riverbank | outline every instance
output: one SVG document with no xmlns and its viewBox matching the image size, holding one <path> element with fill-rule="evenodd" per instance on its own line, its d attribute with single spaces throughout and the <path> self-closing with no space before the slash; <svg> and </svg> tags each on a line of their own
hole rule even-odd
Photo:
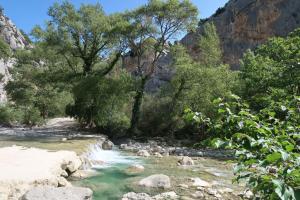
<svg viewBox="0 0 300 200">
<path fill-rule="evenodd" d="M 77 129 L 72 125 L 64 126 L 71 123 L 66 123 L 56 120 L 56 122 L 43 127 L 28 129 L 22 129 L 18 128 L 10 129 L 6 129 L 0 128 L 0 147 L 15 149 L 13 153 L 19 156 L 10 155 L 11 160 L 3 160 L 0 155 L 0 163 L 4 162 L 6 166 L 14 165 L 13 172 L 20 169 L 20 174 L 25 174 L 35 173 L 35 168 L 43 168 L 36 174 L 48 174 L 42 170 L 48 170 L 52 167 L 37 164 L 40 162 L 47 164 L 52 163 L 50 158 L 58 153 L 65 152 L 70 152 L 80 158 L 84 157 L 77 173 L 72 172 L 77 176 L 72 176 L 68 173 L 53 173 L 65 170 L 59 170 L 60 164 L 57 170 L 51 171 L 57 179 L 64 180 L 63 183 L 55 182 L 52 187 L 64 186 L 61 190 L 64 192 L 69 189 L 67 186 L 89 188 L 94 192 L 94 200 L 118 200 L 123 198 L 124 200 L 139 199 L 140 193 L 146 193 L 148 199 L 160 199 L 166 195 L 173 194 L 174 199 L 226 199 L 224 200 L 240 199 L 239 194 L 243 191 L 243 186 L 232 184 L 233 172 L 232 174 L 233 163 L 228 160 L 232 152 L 212 151 L 197 150 L 179 146 L 175 147 L 169 146 L 165 141 L 157 140 L 151 140 L 143 143 L 131 140 L 127 140 L 120 144 L 115 146 L 109 141 L 105 135 L 93 135 L 88 132 L 83 132 Z M 164 189 L 153 187 L 143 186 L 139 183 L 144 179 L 150 176 L 160 174 L 167 176 L 170 182 L 170 186 Z M 34 188 L 33 194 L 41 190 L 40 187 L 54 182 L 48 181 L 35 181 L 30 187 L 17 189 L 17 184 L 11 185 L 10 191 L 18 190 L 19 196 Z M 53 191 L 60 192 L 49 188 L 44 188 L 45 195 L 52 194 Z M 93 169 L 89 175 L 80 169 Z M 21 156 L 30 151 L 33 155 Z M 10 147 L 13 145 L 20 145 L 25 147 Z M 25 169 L 29 168 L 33 171 L 29 173 Z M 88 190 L 84 190 L 84 194 L 90 194 Z M 60 159 L 53 163 L 58 163 L 62 162 Z M 198 183 L 208 183 L 204 186 Z M 14 177 L 14 175 L 6 175 L 9 177 Z M 30 158 L 35 160 L 30 163 Z M 33 152 L 39 152 L 37 155 Z"/>
</svg>

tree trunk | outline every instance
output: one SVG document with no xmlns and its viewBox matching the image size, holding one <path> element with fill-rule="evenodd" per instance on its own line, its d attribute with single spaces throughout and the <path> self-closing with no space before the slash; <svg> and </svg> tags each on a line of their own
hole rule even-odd
<svg viewBox="0 0 300 200">
<path fill-rule="evenodd" d="M 140 87 L 137 89 L 136 94 L 134 98 L 134 104 L 132 109 L 132 113 L 130 127 L 128 130 L 128 135 L 130 136 L 134 136 L 137 131 L 137 128 L 140 117 L 140 111 L 144 94 L 145 85 L 148 79 L 147 75 L 146 77 L 143 77 L 141 81 Z"/>
</svg>

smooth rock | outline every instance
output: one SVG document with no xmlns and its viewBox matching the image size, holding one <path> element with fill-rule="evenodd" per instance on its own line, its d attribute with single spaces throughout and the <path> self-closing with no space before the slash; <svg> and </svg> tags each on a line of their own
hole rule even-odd
<svg viewBox="0 0 300 200">
<path fill-rule="evenodd" d="M 140 186 L 148 187 L 161 188 L 166 189 L 171 187 L 171 182 L 169 177 L 165 175 L 161 174 L 155 174 L 141 180 L 139 183 Z"/>
<path fill-rule="evenodd" d="M 58 187 L 69 187 L 73 185 L 67 181 L 64 177 L 59 177 L 58 180 Z"/>
<path fill-rule="evenodd" d="M 139 150 L 137 153 L 138 156 L 147 157 L 149 157 L 151 155 L 147 152 L 149 151 L 143 150 Z"/>
<path fill-rule="evenodd" d="M 77 170 L 76 172 L 72 173 L 70 177 L 72 179 L 76 179 L 74 180 L 78 179 L 81 180 L 79 179 L 83 179 L 91 177 L 97 175 L 98 172 L 94 170 Z"/>
<path fill-rule="evenodd" d="M 179 199 L 179 196 L 173 191 L 169 192 L 168 192 L 157 195 L 152 197 L 154 200 L 174 200 Z"/>
<path fill-rule="evenodd" d="M 191 197 L 198 198 L 203 198 L 204 196 L 203 192 L 199 191 L 197 191 L 191 195 L 193 196 Z"/>
<path fill-rule="evenodd" d="M 112 150 L 112 149 L 114 145 L 111 141 L 107 140 L 103 142 L 102 145 L 102 149 L 105 150 Z"/>
<path fill-rule="evenodd" d="M 129 192 L 131 193 L 124 194 L 122 198 L 122 200 L 153 200 L 148 194 L 144 193 L 139 193 Z"/>
<path fill-rule="evenodd" d="M 190 157 L 189 157 L 185 156 L 181 158 L 178 162 L 180 165 L 189 166 L 195 165 L 194 164 L 193 158 L 192 160 Z"/>
<path fill-rule="evenodd" d="M 163 157 L 160 153 L 156 152 L 155 151 L 154 156 L 155 156 L 159 158 L 162 158 Z"/>
<path fill-rule="evenodd" d="M 144 167 L 144 166 L 137 164 L 133 164 L 135 165 L 129 166 L 126 170 L 126 172 L 131 173 L 139 173 L 143 172 L 145 168 Z"/>
<path fill-rule="evenodd" d="M 184 184 L 180 184 L 178 185 L 180 188 L 187 189 L 190 187 L 188 185 Z"/>
<path fill-rule="evenodd" d="M 244 191 L 243 196 L 244 198 L 248 199 L 252 199 L 254 195 L 252 191 L 248 190 L 246 191 Z"/>
<path fill-rule="evenodd" d="M 193 181 L 193 186 L 198 187 L 211 187 L 211 184 L 199 178 L 191 178 L 192 183 Z"/>
<path fill-rule="evenodd" d="M 222 188 L 224 189 L 219 189 L 219 192 L 223 194 L 224 193 L 233 193 L 233 190 L 230 188 Z"/>
<path fill-rule="evenodd" d="M 47 186 L 43 186 L 41 187 L 37 187 L 30 190 L 24 195 L 23 194 L 22 200 L 92 200 L 92 194 L 93 194 L 92 190 L 88 189 L 89 188 L 73 187 L 64 187 L 56 188 Z"/>
</svg>

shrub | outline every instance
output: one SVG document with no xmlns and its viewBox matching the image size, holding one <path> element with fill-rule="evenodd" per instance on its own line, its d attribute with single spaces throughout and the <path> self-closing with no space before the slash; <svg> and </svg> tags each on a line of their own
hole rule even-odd
<svg viewBox="0 0 300 200">
<path fill-rule="evenodd" d="M 209 132 L 214 139 L 215 147 L 226 147 L 236 149 L 236 154 L 238 163 L 234 170 L 237 181 L 246 180 L 248 187 L 259 197 L 263 199 L 271 199 L 296 200 L 295 192 L 299 194 L 300 178 L 300 149 L 298 144 L 300 137 L 300 106 L 300 97 L 287 96 L 279 101 L 273 101 L 266 107 L 257 112 L 249 109 L 249 105 L 236 96 L 232 96 L 231 101 L 223 101 L 219 99 L 214 102 L 218 105 L 218 117 L 212 120 L 204 117 L 200 114 L 187 110 L 185 118 L 195 124 L 206 124 L 209 128 Z"/>
</svg>

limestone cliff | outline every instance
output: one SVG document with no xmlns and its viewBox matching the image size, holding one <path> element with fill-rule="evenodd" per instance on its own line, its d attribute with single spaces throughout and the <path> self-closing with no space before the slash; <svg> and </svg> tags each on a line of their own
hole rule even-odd
<svg viewBox="0 0 300 200">
<path fill-rule="evenodd" d="M 222 8 L 219 8 L 214 15 L 209 18 L 199 22 L 199 26 L 196 32 L 187 34 L 181 41 L 182 44 L 188 48 L 191 55 L 196 55 L 199 53 L 197 45 L 199 36 L 203 33 L 203 23 L 213 22 L 215 25 L 220 39 L 223 52 L 223 56 L 224 62 L 230 65 L 232 69 L 240 69 L 240 60 L 247 49 L 253 49 L 264 42 L 269 38 L 275 36 L 286 36 L 287 34 L 295 29 L 300 27 L 300 0 L 229 0 L 227 4 Z M 153 75 L 151 80 L 147 84 L 145 89 L 149 92 L 156 92 L 162 85 L 170 80 L 174 71 L 170 66 L 172 62 L 172 58 L 168 53 L 159 60 L 157 68 Z M 127 57 L 125 62 L 123 62 L 125 68 L 132 68 L 136 67 L 135 58 Z"/>
<path fill-rule="evenodd" d="M 197 32 L 188 34 L 182 39 L 182 43 L 190 50 L 191 54 L 197 54 L 197 48 L 196 48 L 198 36 L 203 32 L 203 24 L 209 22 L 214 22 L 221 40 L 224 56 L 224 62 L 230 64 L 233 69 L 239 69 L 239 60 L 247 49 L 252 49 L 265 42 L 269 38 L 273 36 L 286 36 L 287 34 L 300 26 L 300 0 L 231 0 L 222 8 L 218 9 L 214 15 L 207 19 L 199 23 L 199 27 Z"/>
<path fill-rule="evenodd" d="M 13 51 L 19 48 L 24 48 L 28 46 L 29 46 L 29 44 L 18 28 L 16 27 L 10 19 L 3 14 L 3 11 L 0 11 L 0 38 L 4 40 L 10 47 Z M 0 60 L 0 74 L 4 75 L 3 79 L 1 80 L 0 81 L 0 103 L 6 101 L 6 97 L 5 93 L 3 89 L 5 83 L 8 79 L 9 78 L 9 74 L 8 69 L 13 66 L 13 61 L 14 60 L 10 59 L 5 61 L 4 60 Z"/>
</svg>

